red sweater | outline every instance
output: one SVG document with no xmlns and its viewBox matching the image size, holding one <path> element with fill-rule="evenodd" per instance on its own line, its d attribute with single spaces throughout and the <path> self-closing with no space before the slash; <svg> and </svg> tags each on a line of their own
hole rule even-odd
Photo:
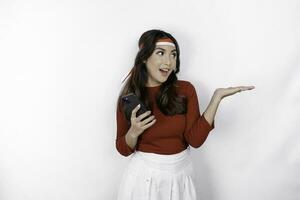
<svg viewBox="0 0 300 200">
<path fill-rule="evenodd" d="M 160 154 L 176 154 L 186 149 L 190 145 L 195 148 L 199 147 L 203 144 L 211 130 L 214 129 L 214 120 L 211 126 L 204 117 L 204 115 L 200 116 L 200 112 L 198 100 L 195 88 L 189 81 L 178 80 L 177 82 L 179 86 L 176 90 L 179 95 L 183 95 L 187 97 L 187 114 L 179 114 L 171 116 L 164 115 L 159 109 L 154 99 L 159 90 L 160 86 L 150 87 L 146 87 L 149 93 L 150 99 L 153 103 L 153 110 L 149 116 L 154 115 L 156 120 L 156 122 L 142 133 L 139 137 L 136 145 L 134 149 L 132 149 L 126 144 L 125 136 L 129 128 L 123 111 L 120 105 L 117 106 L 116 113 L 117 128 L 116 141 L 116 148 L 121 155 L 127 156 L 133 153 L 135 150 Z"/>
</svg>

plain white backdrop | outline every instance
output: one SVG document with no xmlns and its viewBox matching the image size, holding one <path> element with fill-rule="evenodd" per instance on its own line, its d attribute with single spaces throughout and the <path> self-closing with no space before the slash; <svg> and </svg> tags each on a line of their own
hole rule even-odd
<svg viewBox="0 0 300 200">
<path fill-rule="evenodd" d="M 137 41 L 144 31 L 155 28 L 170 32 L 178 41 L 181 52 L 181 69 L 177 79 L 190 81 L 196 87 L 200 108 L 200 113 L 204 112 L 216 88 L 244 85 L 255 85 L 255 89 L 227 97 L 221 101 L 215 120 L 215 128 L 201 147 L 197 149 L 192 148 L 192 156 L 196 169 L 199 200 L 300 200 L 300 134 L 299 130 L 300 110 L 300 37 L 300 3 L 296 0 L 237 0 L 145 1 L 141 0 L 121 1 L 104 1 L 62 0 L 58 1 L 18 0 L 0 0 L 0 200 L 115 200 L 119 182 L 129 159 L 118 153 L 115 147 L 116 129 L 116 101 L 122 86 L 121 82 L 132 67 L 138 48 Z"/>
</svg>

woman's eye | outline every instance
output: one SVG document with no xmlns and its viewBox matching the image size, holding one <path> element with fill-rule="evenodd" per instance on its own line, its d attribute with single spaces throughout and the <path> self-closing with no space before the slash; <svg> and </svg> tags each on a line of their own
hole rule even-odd
<svg viewBox="0 0 300 200">
<path fill-rule="evenodd" d="M 163 55 L 165 53 L 161 51 L 158 51 L 157 54 L 159 55 Z M 172 54 L 174 58 L 178 55 L 175 53 Z"/>
</svg>

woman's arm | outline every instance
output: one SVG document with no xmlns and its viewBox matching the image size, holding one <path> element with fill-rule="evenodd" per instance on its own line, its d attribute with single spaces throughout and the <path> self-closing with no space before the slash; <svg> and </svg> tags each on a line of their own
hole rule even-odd
<svg viewBox="0 0 300 200">
<path fill-rule="evenodd" d="M 184 89 L 187 91 L 188 103 L 187 108 L 188 106 L 186 117 L 186 128 L 184 133 L 184 137 L 188 144 L 195 148 L 200 147 L 205 141 L 209 133 L 214 127 L 214 120 L 218 106 L 221 100 L 225 97 L 244 90 L 249 90 L 255 88 L 252 86 L 249 87 L 245 86 L 236 87 L 222 88 L 217 88 L 205 112 L 201 116 L 200 113 L 199 104 L 196 91 L 194 86 L 188 81 L 188 86 Z"/>
<path fill-rule="evenodd" d="M 133 150 L 134 150 L 137 143 L 138 137 L 138 135 L 130 128 L 125 136 L 125 140 L 128 146 Z"/>
<path fill-rule="evenodd" d="M 132 110 L 131 117 L 131 125 L 128 124 L 127 120 L 123 111 L 122 110 L 122 105 L 119 103 L 117 107 L 116 119 L 117 121 L 117 128 L 116 147 L 120 154 L 125 155 L 123 156 L 128 156 L 131 154 L 135 151 L 138 138 L 144 131 L 145 130 L 151 126 L 156 122 L 154 115 L 153 115 L 149 117 L 150 113 L 152 112 L 148 111 L 136 117 L 137 110 L 141 107 L 137 106 Z"/>
<path fill-rule="evenodd" d="M 214 120 L 218 106 L 219 106 L 221 99 L 216 94 L 215 92 L 211 99 L 209 104 L 203 114 L 207 122 L 211 125 Z"/>
<path fill-rule="evenodd" d="M 214 115 L 212 116 L 211 117 L 211 124 L 207 121 L 203 114 L 201 116 L 200 109 L 198 99 L 195 87 L 189 82 L 188 81 L 184 89 L 185 90 L 185 94 L 187 97 L 187 112 L 185 115 L 186 121 L 185 119 L 186 123 L 184 134 L 184 138 L 187 143 L 193 147 L 196 148 L 200 147 L 205 141 L 208 136 L 208 135 L 214 128 L 214 123 L 213 119 Z"/>
<path fill-rule="evenodd" d="M 209 123 L 210 124 L 212 124 L 213 120 L 214 120 L 217 109 L 222 99 L 225 97 L 235 94 L 235 93 L 247 90 L 251 90 L 255 88 L 254 86 L 239 86 L 235 87 L 221 88 L 216 89 L 207 108 L 203 114 L 205 118 Z"/>
</svg>

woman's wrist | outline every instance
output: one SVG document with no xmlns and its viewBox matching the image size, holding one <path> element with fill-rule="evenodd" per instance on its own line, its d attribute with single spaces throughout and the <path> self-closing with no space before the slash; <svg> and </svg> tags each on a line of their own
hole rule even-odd
<svg viewBox="0 0 300 200">
<path fill-rule="evenodd" d="M 137 139 L 138 138 L 140 134 L 135 131 L 130 127 L 130 129 L 128 131 L 129 136 L 134 139 Z"/>
<path fill-rule="evenodd" d="M 215 91 L 213 94 L 212 99 L 212 101 L 216 103 L 220 103 L 222 99 L 222 97 L 218 94 L 219 93 Z"/>
</svg>

